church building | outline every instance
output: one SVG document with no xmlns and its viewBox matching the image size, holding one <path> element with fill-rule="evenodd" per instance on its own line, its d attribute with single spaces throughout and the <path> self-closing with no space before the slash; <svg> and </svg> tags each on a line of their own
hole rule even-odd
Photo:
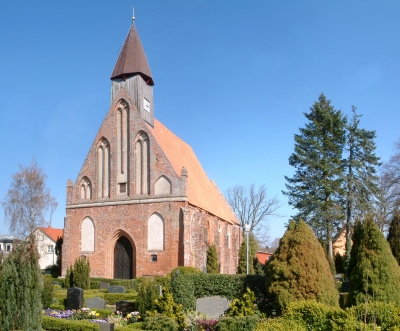
<svg viewBox="0 0 400 331">
<path fill-rule="evenodd" d="M 63 276 L 68 265 L 73 265 L 77 257 L 84 256 L 90 261 L 91 277 L 120 278 L 132 278 L 149 275 L 165 275 L 178 266 L 192 266 L 204 271 L 206 266 L 206 253 L 209 246 L 215 244 L 217 249 L 220 273 L 236 274 L 241 233 L 239 222 L 215 183 L 208 178 L 191 147 L 154 118 L 153 88 L 154 82 L 146 56 L 134 24 L 132 24 L 111 75 L 111 106 L 96 136 L 75 182 L 68 180 L 62 256 Z"/>
</svg>

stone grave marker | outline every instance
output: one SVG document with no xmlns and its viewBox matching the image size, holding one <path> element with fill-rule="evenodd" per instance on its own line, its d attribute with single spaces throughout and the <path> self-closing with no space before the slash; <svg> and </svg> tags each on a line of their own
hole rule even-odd
<svg viewBox="0 0 400 331">
<path fill-rule="evenodd" d="M 198 298 L 196 301 L 196 312 L 201 312 L 208 316 L 209 318 L 213 318 L 218 319 L 229 307 L 229 301 L 227 298 L 219 296 L 208 296 L 210 297 Z"/>
<path fill-rule="evenodd" d="M 113 285 L 108 288 L 108 293 L 126 293 L 126 289 L 124 288 L 126 287 Z"/>
<path fill-rule="evenodd" d="M 82 308 L 83 307 L 84 297 L 84 290 L 81 288 L 75 287 L 73 287 L 68 289 L 67 293 L 67 297 L 66 308 L 68 310 L 73 310 L 71 309 L 77 310 Z"/>
<path fill-rule="evenodd" d="M 114 323 L 98 323 L 99 327 L 99 331 L 114 331 Z"/>
<path fill-rule="evenodd" d="M 86 306 L 87 308 L 96 309 L 105 309 L 106 301 L 107 300 L 104 300 L 99 297 L 93 297 L 95 298 L 90 298 L 86 299 Z"/>
<path fill-rule="evenodd" d="M 123 316 L 124 317 L 128 314 L 137 310 L 135 302 L 134 302 L 123 300 L 116 302 L 116 310 L 121 312 Z"/>
<path fill-rule="evenodd" d="M 110 283 L 106 282 L 100 282 L 99 287 L 101 289 L 109 289 L 110 285 Z"/>
</svg>

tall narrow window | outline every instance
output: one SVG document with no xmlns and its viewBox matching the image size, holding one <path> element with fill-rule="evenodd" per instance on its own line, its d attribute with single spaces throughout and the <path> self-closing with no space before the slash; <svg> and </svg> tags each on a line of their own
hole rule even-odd
<svg viewBox="0 0 400 331">
<path fill-rule="evenodd" d="M 94 225 L 92 220 L 88 217 L 86 217 L 83 221 L 81 227 L 81 252 L 94 252 Z"/>
<path fill-rule="evenodd" d="M 98 146 L 98 178 L 97 182 L 98 188 L 98 197 L 109 197 L 109 156 L 110 154 L 108 141 L 104 137 L 100 142 Z"/>
<path fill-rule="evenodd" d="M 162 217 L 157 213 L 155 213 L 149 218 L 148 223 L 148 251 L 160 251 L 164 250 L 164 221 Z"/>
<path fill-rule="evenodd" d="M 117 192 L 120 194 L 127 194 L 128 170 L 128 145 L 129 137 L 128 139 L 129 110 L 128 105 L 125 101 L 121 101 L 117 108 L 117 181 L 118 187 Z"/>
<path fill-rule="evenodd" d="M 150 194 L 149 187 L 150 187 L 149 183 L 150 179 L 149 172 L 149 140 L 147 135 L 143 132 L 138 135 L 136 140 L 135 147 L 135 160 L 136 158 L 135 167 L 135 174 L 136 190 L 136 194 Z"/>
</svg>

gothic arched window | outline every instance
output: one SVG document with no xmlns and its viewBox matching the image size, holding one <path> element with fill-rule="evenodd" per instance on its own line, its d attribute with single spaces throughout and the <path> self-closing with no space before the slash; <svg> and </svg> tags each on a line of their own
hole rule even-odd
<svg viewBox="0 0 400 331">
<path fill-rule="evenodd" d="M 148 220 L 148 251 L 160 251 L 164 250 L 164 221 L 161 215 L 157 213 L 154 213 Z"/>
<path fill-rule="evenodd" d="M 136 158 L 135 167 L 136 194 L 148 194 L 150 193 L 149 189 L 150 187 L 149 183 L 150 179 L 149 170 L 150 170 L 149 161 L 149 141 L 148 137 L 146 133 L 142 132 L 137 136 L 135 144 L 135 160 Z"/>
<path fill-rule="evenodd" d="M 117 106 L 117 182 L 118 186 L 117 193 L 120 194 L 128 194 L 128 154 L 129 146 L 128 148 L 129 136 L 129 108 L 127 103 L 122 99 Z"/>
<path fill-rule="evenodd" d="M 82 178 L 81 185 L 81 199 L 91 199 L 92 197 L 92 192 L 91 183 L 89 179 L 86 176 Z"/>
<path fill-rule="evenodd" d="M 94 225 L 92 220 L 88 217 L 86 217 L 83 221 L 81 225 L 81 252 L 94 252 L 94 246 L 95 248 L 94 241 Z"/>
<path fill-rule="evenodd" d="M 98 145 L 97 151 L 98 159 L 97 157 L 98 163 L 97 161 L 98 175 L 97 183 L 98 189 L 98 197 L 102 198 L 109 197 L 109 177 L 110 179 L 109 173 L 110 153 L 110 149 L 108 141 L 103 137 Z"/>
</svg>

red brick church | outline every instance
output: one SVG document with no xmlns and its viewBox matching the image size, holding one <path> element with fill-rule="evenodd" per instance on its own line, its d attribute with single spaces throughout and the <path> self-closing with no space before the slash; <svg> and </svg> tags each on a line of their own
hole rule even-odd
<svg viewBox="0 0 400 331">
<path fill-rule="evenodd" d="M 67 199 L 62 260 L 63 271 L 79 257 L 84 256 L 91 261 L 91 276 L 111 278 L 133 278 L 146 275 L 165 275 L 177 266 L 192 266 L 204 271 L 206 263 L 206 253 L 209 245 L 216 244 L 221 273 L 236 273 L 239 247 L 242 238 L 238 220 L 214 182 L 209 180 L 191 147 L 154 118 L 153 89 L 154 82 L 146 56 L 134 24 L 132 24 L 111 75 L 111 106 L 96 136 L 75 182 L 69 180 L 67 184 Z"/>
</svg>

